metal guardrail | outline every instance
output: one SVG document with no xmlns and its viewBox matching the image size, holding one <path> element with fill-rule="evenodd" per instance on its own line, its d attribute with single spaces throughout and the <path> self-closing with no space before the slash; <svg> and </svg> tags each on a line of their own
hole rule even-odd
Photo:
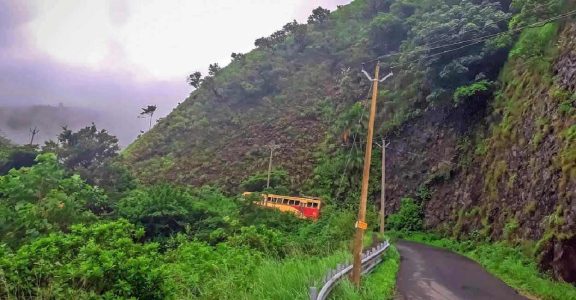
<svg viewBox="0 0 576 300">
<path fill-rule="evenodd" d="M 310 300 L 325 300 L 331 291 L 341 279 L 345 278 L 352 270 L 352 264 L 339 264 L 336 269 L 329 271 L 322 281 L 322 286 L 320 290 L 315 287 L 310 287 L 309 292 Z M 370 273 L 382 260 L 381 256 L 390 245 L 388 241 L 385 241 L 373 248 L 369 249 L 362 254 L 362 274 Z"/>
</svg>

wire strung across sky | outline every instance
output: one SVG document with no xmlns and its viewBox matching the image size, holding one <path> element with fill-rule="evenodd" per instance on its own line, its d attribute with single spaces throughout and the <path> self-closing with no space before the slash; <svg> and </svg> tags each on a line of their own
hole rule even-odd
<svg viewBox="0 0 576 300">
<path fill-rule="evenodd" d="M 487 23 L 479 30 L 485 29 L 489 26 L 491 25 L 495 25 L 501 22 L 510 20 L 516 16 L 513 14 L 508 15 L 510 16 L 488 23 Z M 523 13 L 528 13 L 535 12 L 541 8 L 545 7 L 549 8 L 551 7 L 553 3 L 551 2 L 547 4 L 542 4 L 538 5 L 532 9 L 528 10 L 527 10 Z M 446 37 L 427 44 L 428 46 L 437 44 L 444 41 L 452 39 L 452 37 Z M 462 31 L 464 32 L 459 32 L 460 35 L 477 31 L 477 29 L 470 29 L 472 30 Z"/>
<path fill-rule="evenodd" d="M 540 21 L 510 30 L 466 40 L 434 47 L 425 48 L 404 52 L 398 52 L 380 56 L 376 58 L 363 62 L 365 63 L 374 62 L 386 58 L 393 57 L 399 55 L 408 55 L 436 50 L 453 46 L 465 44 L 463 46 L 438 53 L 412 61 L 405 63 L 399 63 L 393 66 L 405 65 L 404 64 L 410 63 L 451 52 L 455 51 L 474 45 L 481 43 L 489 39 L 504 35 L 518 32 L 528 28 L 541 27 L 551 22 L 559 20 L 576 14 L 576 10 L 573 10 L 566 13 L 562 14 Z"/>
</svg>

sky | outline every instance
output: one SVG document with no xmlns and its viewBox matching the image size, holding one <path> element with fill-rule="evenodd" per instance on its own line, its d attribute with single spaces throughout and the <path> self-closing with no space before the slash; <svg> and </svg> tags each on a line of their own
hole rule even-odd
<svg viewBox="0 0 576 300">
<path fill-rule="evenodd" d="M 158 117 L 164 116 L 188 96 L 192 88 L 185 83 L 186 76 L 196 70 L 205 73 L 209 64 L 216 62 L 223 66 L 229 63 L 231 52 L 247 52 L 254 48 L 254 39 L 271 34 L 293 19 L 304 23 L 314 8 L 320 6 L 333 10 L 337 5 L 346 4 L 352 0 L 84 0 L 0 0 L 0 107 L 43 104 L 87 108 L 100 112 L 98 120 L 87 120 L 87 124 L 94 121 L 120 137 L 123 144 L 129 143 L 142 130 L 147 129 L 147 121 L 136 118 L 140 107 L 150 104 L 158 105 Z M 10 131 L 2 125 L 0 119 L 0 130 Z"/>
</svg>

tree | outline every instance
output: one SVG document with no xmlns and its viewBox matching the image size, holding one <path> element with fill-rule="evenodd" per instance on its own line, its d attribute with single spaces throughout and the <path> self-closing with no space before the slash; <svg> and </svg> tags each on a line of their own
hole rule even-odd
<svg viewBox="0 0 576 300">
<path fill-rule="evenodd" d="M 24 145 L 22 146 L 11 146 L 11 147 L 2 149 L 2 146 L 0 146 L 0 176 L 7 174 L 11 169 L 19 169 L 23 167 L 29 167 L 35 165 L 35 159 L 37 155 L 37 145 Z"/>
<path fill-rule="evenodd" d="M 294 32 L 299 26 L 298 22 L 296 20 L 292 20 L 294 21 L 288 23 L 283 26 L 283 31 L 289 34 Z"/>
<path fill-rule="evenodd" d="M 119 151 L 118 140 L 115 136 L 110 135 L 106 130 L 102 130 L 98 131 L 94 123 L 92 125 L 81 129 L 77 132 L 73 132 L 66 127 L 63 127 L 63 131 L 58 137 L 57 143 L 51 140 L 45 143 L 45 145 L 42 149 L 43 153 L 50 152 L 54 153 L 58 156 L 58 160 L 64 165 L 66 169 L 72 172 L 78 172 L 91 183 L 98 182 L 91 175 L 97 169 L 104 166 L 107 161 L 117 156 Z"/>
<path fill-rule="evenodd" d="M 209 75 L 211 76 L 215 76 L 220 72 L 222 68 L 220 67 L 218 63 L 214 63 L 209 65 Z"/>
<path fill-rule="evenodd" d="M 231 56 L 232 60 L 235 61 L 244 59 L 245 55 L 241 53 L 232 53 Z"/>
<path fill-rule="evenodd" d="M 491 81 L 495 80 L 499 73 L 502 65 L 507 59 L 512 40 L 508 35 L 495 37 L 472 47 L 465 47 L 446 53 L 442 53 L 446 49 L 441 49 L 427 52 L 426 55 L 436 55 L 432 58 L 422 62 L 426 72 L 426 76 L 432 86 L 431 93 L 426 99 L 431 102 L 450 100 L 453 93 L 458 87 L 468 85 L 476 81 L 484 79 Z M 413 43 L 426 47 L 438 47 L 446 41 L 459 42 L 479 38 L 486 35 L 499 33 L 507 30 L 507 23 L 498 21 L 510 16 L 502 10 L 498 2 L 484 2 L 479 5 L 464 1 L 456 5 L 443 5 L 426 14 L 424 18 L 413 26 L 410 33 Z M 409 60 L 414 60 L 414 56 L 407 56 L 402 59 Z"/>
<path fill-rule="evenodd" d="M 197 89 L 198 88 L 201 86 L 203 79 L 202 80 L 202 75 L 201 73 L 197 71 L 189 75 L 187 79 L 187 83 Z"/>
<path fill-rule="evenodd" d="M 264 37 L 257 39 L 255 42 L 255 46 L 259 48 L 269 48 L 273 45 L 272 44 L 269 38 L 265 37 Z"/>
<path fill-rule="evenodd" d="M 408 32 L 402 20 L 394 15 L 389 13 L 381 13 L 372 20 L 369 29 L 369 34 L 371 45 L 374 51 L 379 55 L 387 53 L 391 51 L 396 51 L 399 47 L 401 43 L 406 37 Z"/>
<path fill-rule="evenodd" d="M 308 18 L 308 24 L 313 24 L 322 23 L 330 14 L 330 10 L 322 8 L 323 7 L 318 7 L 312 11 L 312 13 Z"/>
<path fill-rule="evenodd" d="M 0 176 L 0 234 L 0 240 L 14 247 L 50 232 L 66 230 L 73 224 L 79 222 L 86 222 L 95 218 L 88 210 L 88 205 L 104 201 L 105 197 L 99 189 L 87 185 L 78 175 L 68 176 L 58 163 L 55 154 L 48 153 L 37 156 L 37 164 L 30 168 L 14 169 L 4 176 Z"/>
<path fill-rule="evenodd" d="M 147 107 L 143 108 L 142 107 L 142 111 L 140 114 L 141 116 L 146 115 L 150 116 L 149 117 L 149 129 L 151 129 L 151 127 L 153 116 L 157 108 L 157 106 L 155 105 L 148 105 Z"/>
</svg>

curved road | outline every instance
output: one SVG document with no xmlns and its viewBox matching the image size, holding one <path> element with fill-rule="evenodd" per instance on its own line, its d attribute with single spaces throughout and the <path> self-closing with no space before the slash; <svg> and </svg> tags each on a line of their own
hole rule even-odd
<svg viewBox="0 0 576 300">
<path fill-rule="evenodd" d="M 407 241 L 397 241 L 396 246 L 401 255 L 401 263 L 397 281 L 397 291 L 395 299 L 400 300 L 422 300 L 426 299 L 451 300 L 461 299 L 472 300 L 486 299 L 521 300 L 527 300 L 500 280 L 487 273 L 482 267 L 475 262 L 463 256 L 441 249 Z"/>
</svg>

